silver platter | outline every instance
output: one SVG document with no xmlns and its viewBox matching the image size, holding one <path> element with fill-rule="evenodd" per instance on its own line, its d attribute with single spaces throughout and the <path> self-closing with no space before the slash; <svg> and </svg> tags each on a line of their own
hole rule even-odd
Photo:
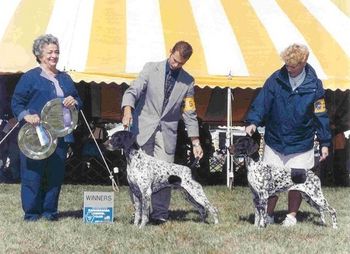
<svg viewBox="0 0 350 254">
<path fill-rule="evenodd" d="M 68 107 L 63 106 L 63 98 L 56 98 L 46 103 L 41 112 L 41 120 L 49 124 L 52 130 L 52 134 L 57 137 L 63 137 L 72 132 L 76 128 L 78 120 L 78 111 L 76 108 L 72 109 L 66 108 Z"/>
<path fill-rule="evenodd" d="M 29 158 L 36 160 L 44 159 L 50 156 L 55 150 L 57 146 L 57 138 L 52 135 L 50 125 L 42 121 L 42 129 L 45 133 L 48 139 L 48 143 L 42 146 L 38 137 L 35 126 L 31 124 L 27 123 L 21 127 L 18 136 L 18 145 L 23 154 Z"/>
</svg>

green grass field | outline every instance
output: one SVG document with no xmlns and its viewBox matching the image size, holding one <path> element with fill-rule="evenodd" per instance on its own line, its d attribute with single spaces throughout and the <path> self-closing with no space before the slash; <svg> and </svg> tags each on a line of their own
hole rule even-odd
<svg viewBox="0 0 350 254">
<path fill-rule="evenodd" d="M 20 184 L 0 184 L 0 253 L 7 253 L 309 253 L 350 253 L 350 188 L 324 188 L 324 192 L 329 202 L 337 211 L 339 229 L 335 230 L 331 227 L 330 216 L 326 216 L 328 227 L 319 226 L 319 214 L 303 201 L 298 217 L 298 225 L 292 228 L 284 228 L 278 224 L 270 226 L 263 230 L 259 230 L 253 226 L 253 209 L 250 190 L 246 187 L 235 187 L 232 192 L 224 186 L 206 186 L 205 191 L 209 199 L 219 209 L 220 221 L 219 225 L 213 225 L 211 216 L 208 224 L 200 223 L 198 214 L 182 197 L 180 191 L 174 191 L 171 206 L 170 221 L 160 226 L 147 225 L 142 231 L 130 223 L 134 212 L 129 195 L 128 188 L 124 186 L 115 196 L 115 223 L 103 224 L 85 224 L 82 217 L 83 199 L 83 191 L 112 191 L 110 186 L 72 185 L 64 185 L 61 193 L 59 206 L 60 218 L 58 222 L 49 222 L 42 220 L 35 222 L 26 222 L 22 220 L 23 214 L 20 201 Z M 281 194 L 276 210 L 276 219 L 279 224 L 284 218 L 287 205 L 286 194 Z"/>
</svg>

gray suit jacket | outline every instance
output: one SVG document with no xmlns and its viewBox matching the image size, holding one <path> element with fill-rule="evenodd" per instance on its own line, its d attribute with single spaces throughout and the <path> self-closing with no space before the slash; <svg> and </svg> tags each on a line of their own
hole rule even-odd
<svg viewBox="0 0 350 254">
<path fill-rule="evenodd" d="M 177 132 L 178 121 L 182 116 L 186 126 L 189 137 L 199 137 L 197 115 L 194 107 L 192 110 L 182 111 L 185 98 L 194 97 L 194 78 L 188 73 L 182 69 L 179 74 L 167 105 L 162 113 L 162 109 L 164 98 L 164 90 L 165 76 L 166 60 L 161 62 L 154 62 L 146 63 L 143 69 L 140 73 L 137 79 L 133 81 L 128 89 L 124 93 L 121 107 L 128 105 L 134 109 L 133 116 L 133 122 L 131 130 L 137 135 L 137 141 L 140 146 L 144 145 L 149 139 L 158 127 L 162 131 L 166 152 L 174 155 L 176 146 Z"/>
</svg>

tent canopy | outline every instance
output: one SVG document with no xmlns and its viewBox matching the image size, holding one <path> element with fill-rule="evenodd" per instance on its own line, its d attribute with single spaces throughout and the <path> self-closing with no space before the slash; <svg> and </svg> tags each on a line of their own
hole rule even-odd
<svg viewBox="0 0 350 254">
<path fill-rule="evenodd" d="M 31 52 L 32 42 L 40 34 L 51 33 L 59 38 L 61 50 L 59 68 L 70 72 L 75 81 L 118 83 L 130 83 L 141 69 L 145 62 L 165 59 L 176 41 L 183 40 L 190 42 L 195 50 L 185 67 L 195 77 L 198 86 L 254 88 L 261 87 L 265 79 L 283 64 L 278 54 L 290 44 L 296 42 L 306 44 L 311 52 L 309 60 L 328 89 L 348 89 L 350 85 L 350 31 L 349 2 L 340 0 L 175 0 L 22 0 L 0 1 L 0 73 L 24 72 L 36 65 L 35 59 Z"/>
</svg>

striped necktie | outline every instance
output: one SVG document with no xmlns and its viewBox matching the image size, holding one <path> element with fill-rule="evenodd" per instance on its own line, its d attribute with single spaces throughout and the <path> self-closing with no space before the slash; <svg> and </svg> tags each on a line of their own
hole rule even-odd
<svg viewBox="0 0 350 254">
<path fill-rule="evenodd" d="M 172 74 L 173 73 L 169 70 L 165 78 L 164 91 L 164 98 L 162 112 L 163 112 L 165 108 L 168 103 L 170 96 L 175 84 L 175 80 L 176 81 Z"/>
</svg>

